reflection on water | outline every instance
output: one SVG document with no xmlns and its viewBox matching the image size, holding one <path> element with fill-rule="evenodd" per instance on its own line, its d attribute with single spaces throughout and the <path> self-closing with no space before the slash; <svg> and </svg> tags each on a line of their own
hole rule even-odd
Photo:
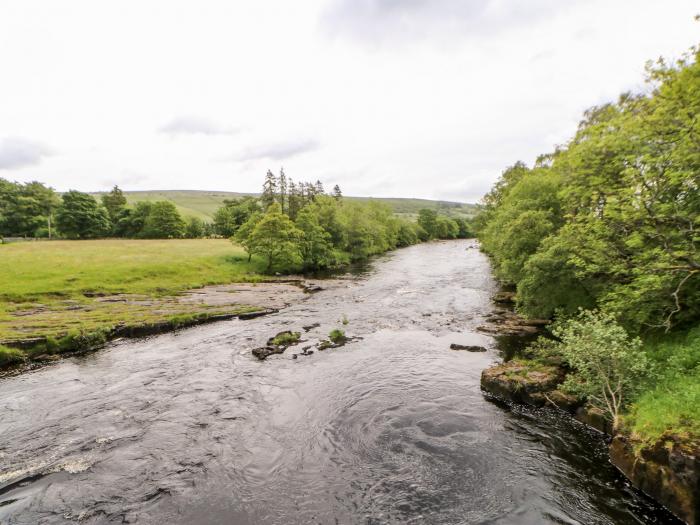
<svg viewBox="0 0 700 525">
<path fill-rule="evenodd" d="M 671 522 L 671 518 L 630 489 L 607 462 L 604 442 L 576 423 L 550 412 L 511 407 L 486 398 L 479 388 L 480 371 L 498 358 L 497 341 L 474 330 L 490 312 L 493 286 L 486 258 L 464 241 L 418 245 L 381 258 L 360 278 L 347 279 L 278 314 L 253 320 L 222 322 L 137 341 L 121 341 L 91 355 L 69 359 L 46 368 L 0 381 L 0 521 L 21 524 L 78 522 L 83 523 L 282 524 L 333 523 L 630 524 Z M 262 363 L 253 358 L 249 351 L 280 331 L 318 324 L 304 335 L 306 342 Z M 326 335 L 347 316 L 346 333 L 363 339 L 341 348 L 294 359 L 291 355 Z M 487 345 L 487 353 L 452 352 L 450 343 Z"/>
</svg>

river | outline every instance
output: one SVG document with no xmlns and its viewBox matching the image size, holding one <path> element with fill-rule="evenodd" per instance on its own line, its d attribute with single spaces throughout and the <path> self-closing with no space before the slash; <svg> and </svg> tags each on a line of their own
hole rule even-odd
<svg viewBox="0 0 700 525">
<path fill-rule="evenodd" d="M 277 314 L 246 321 L 226 321 L 139 340 L 118 341 L 97 352 L 64 360 L 26 374 L 0 380 L 0 522 L 14 524 L 65 523 L 224 524 L 373 524 L 396 523 L 485 524 L 608 524 L 673 523 L 671 516 L 631 489 L 608 463 L 602 438 L 552 411 L 511 407 L 485 398 L 479 387 L 480 371 L 499 358 L 498 342 L 475 331 L 492 308 L 490 298 L 495 288 L 487 259 L 467 240 L 418 245 L 377 258 L 363 275 L 346 277 L 304 301 Z M 307 346 L 337 326 L 362 339 L 342 347 L 292 359 L 295 348 L 260 363 L 249 352 L 278 331 L 316 324 L 321 325 L 303 334 Z M 488 353 L 474 353 L 449 350 L 450 343 L 487 345 Z"/>
</svg>

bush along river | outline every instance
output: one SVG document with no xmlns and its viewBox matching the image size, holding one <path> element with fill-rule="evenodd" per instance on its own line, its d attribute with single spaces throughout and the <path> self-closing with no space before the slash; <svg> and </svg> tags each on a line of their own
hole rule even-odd
<svg viewBox="0 0 700 525">
<path fill-rule="evenodd" d="M 607 445 L 601 434 L 554 410 L 503 403 L 481 391 L 481 372 L 501 360 L 498 340 L 478 330 L 498 308 L 490 301 L 496 290 L 487 259 L 469 240 L 416 245 L 376 259 L 365 274 L 330 280 L 306 300 L 272 315 L 248 320 L 235 319 L 138 340 L 115 341 L 99 352 L 70 358 L 0 381 L 0 522 L 12 524 L 63 523 L 286 524 L 383 523 L 506 524 L 614 524 L 675 523 L 672 515 L 633 488 L 609 461 Z M 328 337 L 332 330 L 344 331 L 346 341 Z"/>
</svg>

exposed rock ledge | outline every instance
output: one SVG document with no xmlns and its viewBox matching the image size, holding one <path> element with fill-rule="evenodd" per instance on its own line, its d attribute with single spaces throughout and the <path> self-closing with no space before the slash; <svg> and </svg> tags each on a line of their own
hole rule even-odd
<svg viewBox="0 0 700 525">
<path fill-rule="evenodd" d="M 700 443 L 693 442 L 671 435 L 665 435 L 652 445 L 644 445 L 637 443 L 631 438 L 618 434 L 613 439 L 609 449 L 611 462 L 631 481 L 634 486 L 656 500 L 689 525 L 700 525 Z"/>
<path fill-rule="evenodd" d="M 675 436 L 664 436 L 653 445 L 644 445 L 623 434 L 615 434 L 609 448 L 610 460 L 631 482 L 637 488 L 656 500 L 689 525 L 700 525 L 700 443 Z M 536 406 L 552 406 L 564 410 L 580 421 L 602 432 L 611 434 L 611 428 L 602 411 L 596 408 L 583 404 L 577 399 L 557 389 L 567 374 L 561 366 L 546 365 L 526 360 L 513 360 L 484 370 L 481 377 L 481 386 L 483 390 L 508 401 Z"/>
</svg>

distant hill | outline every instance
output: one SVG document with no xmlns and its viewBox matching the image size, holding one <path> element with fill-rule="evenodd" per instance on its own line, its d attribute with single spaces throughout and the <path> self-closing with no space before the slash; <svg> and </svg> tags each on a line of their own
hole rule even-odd
<svg viewBox="0 0 700 525">
<path fill-rule="evenodd" d="M 167 200 L 173 202 L 183 216 L 192 216 L 206 220 L 210 220 L 217 209 L 222 205 L 224 200 L 255 194 L 218 191 L 178 190 L 163 190 L 161 191 L 128 191 L 124 192 L 128 202 L 132 204 L 142 201 L 150 201 Z M 422 199 L 402 198 L 343 197 L 347 199 L 365 202 L 376 201 L 389 205 L 395 213 L 404 216 L 415 216 L 421 208 L 433 209 L 443 214 L 455 217 L 468 217 L 473 215 L 477 209 L 477 205 L 465 203 Z"/>
</svg>

